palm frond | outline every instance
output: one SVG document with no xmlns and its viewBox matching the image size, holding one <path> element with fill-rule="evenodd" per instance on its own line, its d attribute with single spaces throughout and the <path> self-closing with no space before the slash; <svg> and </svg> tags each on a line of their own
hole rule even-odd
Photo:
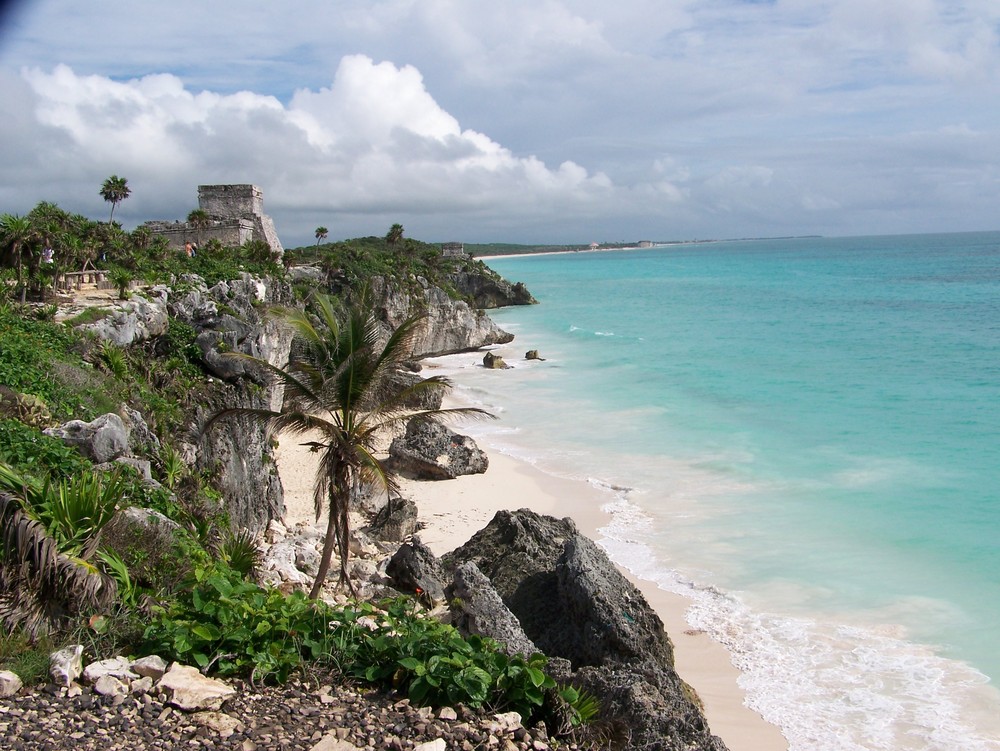
<svg viewBox="0 0 1000 751">
<path fill-rule="evenodd" d="M 117 588 L 113 580 L 82 560 L 69 557 L 59 552 L 56 540 L 48 534 L 41 523 L 29 517 L 17 499 L 9 493 L 0 492 L 0 620 L 11 627 L 18 625 L 34 637 L 45 633 L 86 612 L 104 610 L 117 598 Z"/>
</svg>

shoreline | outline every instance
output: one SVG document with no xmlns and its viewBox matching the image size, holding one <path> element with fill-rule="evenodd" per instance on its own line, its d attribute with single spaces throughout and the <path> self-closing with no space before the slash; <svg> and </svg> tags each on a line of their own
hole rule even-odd
<svg viewBox="0 0 1000 751">
<path fill-rule="evenodd" d="M 571 517 L 581 533 L 599 543 L 602 528 L 611 518 L 602 507 L 613 499 L 610 493 L 581 480 L 561 478 L 546 473 L 527 462 L 506 455 L 486 443 L 479 446 L 489 455 L 490 465 L 487 473 L 434 482 L 400 478 L 401 493 L 417 503 L 420 522 L 426 525 L 416 534 L 438 556 L 463 544 L 489 523 L 497 511 L 525 508 L 558 518 Z M 680 677 L 694 688 L 703 703 L 711 732 L 723 739 L 730 751 L 787 751 L 789 745 L 779 729 L 744 704 L 745 692 L 737 685 L 740 675 L 725 647 L 703 632 L 691 629 L 684 617 L 690 601 L 681 595 L 668 592 L 618 566 L 619 570 L 637 585 L 664 623 L 665 629 L 674 645 L 675 667 Z M 300 445 L 303 439 L 280 440 L 274 456 L 285 490 L 285 525 L 290 527 L 299 522 L 315 523 L 312 489 L 316 456 L 308 448 Z"/>
<path fill-rule="evenodd" d="M 454 480 L 427 482 L 401 479 L 401 490 L 418 504 L 419 519 L 427 525 L 417 535 L 438 556 L 463 544 L 490 521 L 497 511 L 524 508 L 559 518 L 571 517 L 581 533 L 598 542 L 601 538 L 600 529 L 611 520 L 602 507 L 613 499 L 609 493 L 584 481 L 556 477 L 481 443 L 480 447 L 488 453 L 491 465 L 485 474 L 463 476 Z M 681 595 L 662 590 L 655 583 L 640 579 L 624 568 L 616 566 L 637 586 L 662 620 L 675 649 L 675 667 L 681 678 L 693 687 L 701 699 L 711 731 L 723 739 L 730 751 L 785 751 L 789 745 L 778 727 L 768 722 L 744 704 L 745 694 L 738 684 L 740 674 L 725 647 L 703 632 L 691 629 L 684 617 L 690 601 Z"/>
</svg>

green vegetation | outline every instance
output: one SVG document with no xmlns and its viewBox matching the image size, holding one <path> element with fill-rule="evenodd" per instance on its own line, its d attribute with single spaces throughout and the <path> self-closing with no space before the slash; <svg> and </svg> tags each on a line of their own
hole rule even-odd
<svg viewBox="0 0 1000 751">
<path fill-rule="evenodd" d="M 212 473 L 186 465 L 178 441 L 196 408 L 209 402 L 210 388 L 193 327 L 174 319 L 158 339 L 125 348 L 102 342 L 51 320 L 54 308 L 28 307 L 17 299 L 46 300 L 55 275 L 42 273 L 44 248 L 54 249 L 53 269 L 70 270 L 99 265 L 125 295 L 133 281 L 173 283 L 185 273 L 198 273 L 209 284 L 244 273 L 281 275 L 283 270 L 264 242 L 228 249 L 211 240 L 191 259 L 140 228 L 127 234 L 111 221 L 116 206 L 130 194 L 125 180 L 112 176 L 101 191 L 112 207 L 108 223 L 95 222 L 43 202 L 26 216 L 0 219 L 0 292 L 0 611 L 7 618 L 0 640 L 0 667 L 15 670 L 28 684 L 44 680 L 49 653 L 68 643 L 85 643 L 89 658 L 157 652 L 167 659 L 193 663 L 209 673 L 279 681 L 316 663 L 354 680 L 406 692 L 415 702 L 508 708 L 536 717 L 554 703 L 585 719 L 588 705 L 568 687 L 558 688 L 545 671 L 545 657 L 509 658 L 490 639 L 463 638 L 455 629 L 429 618 L 412 599 L 333 607 L 299 593 L 288 594 L 254 583 L 259 553 L 254 535 L 230 527 L 212 487 Z M 288 252 L 288 261 L 319 263 L 353 293 L 354 304 L 342 309 L 333 298 L 316 297 L 309 314 L 299 311 L 289 317 L 299 336 L 297 356 L 285 370 L 264 366 L 287 388 L 284 411 L 227 410 L 219 416 L 249 417 L 293 432 L 319 428 L 322 459 L 316 498 L 330 510 L 318 591 L 336 545 L 347 562 L 347 505 L 362 481 L 391 482 L 372 457 L 374 433 L 409 416 L 401 407 L 417 390 L 446 388 L 446 381 L 437 377 L 411 388 L 389 388 L 386 373 L 405 356 L 407 340 L 419 318 L 408 320 L 387 343 L 377 346 L 373 314 L 360 290 L 374 274 L 415 290 L 418 276 L 448 289 L 448 273 L 485 268 L 472 258 L 443 258 L 440 247 L 403 237 L 402 226 L 394 225 L 387 235 L 322 245 L 327 228 L 316 228 L 317 246 Z M 161 487 L 151 487 L 129 466 L 107 473 L 41 429 L 73 418 L 89 420 L 127 404 L 139 409 L 160 445 L 147 455 Z M 131 506 L 154 510 L 169 518 L 152 531 L 118 512 Z M 76 317 L 71 326 L 99 320 L 107 311 L 98 310 Z"/>
<path fill-rule="evenodd" d="M 422 277 L 447 292 L 454 299 L 462 298 L 448 279 L 448 274 L 464 271 L 493 274 L 481 261 L 477 261 L 470 256 L 444 257 L 440 245 L 402 237 L 402 225 L 393 225 L 386 236 L 357 238 L 340 242 L 289 249 L 284 253 L 288 264 L 317 264 L 348 288 L 361 288 L 371 277 L 378 276 L 391 280 L 402 289 L 412 292 L 420 289 L 415 277 Z"/>
<path fill-rule="evenodd" d="M 111 211 L 109 217 L 109 224 L 113 223 L 113 213 L 118 204 L 128 198 L 131 194 L 131 190 L 127 184 L 127 179 L 116 175 L 112 175 L 104 181 L 100 190 L 100 194 L 105 201 L 111 204 Z"/>
</svg>

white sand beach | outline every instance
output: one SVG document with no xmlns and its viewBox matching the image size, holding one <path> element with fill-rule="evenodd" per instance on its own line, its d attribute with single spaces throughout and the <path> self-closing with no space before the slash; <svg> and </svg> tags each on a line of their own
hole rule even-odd
<svg viewBox="0 0 1000 751">
<path fill-rule="evenodd" d="M 598 510 L 607 496 L 585 482 L 556 478 L 508 456 L 490 450 L 490 465 L 486 474 L 465 476 L 452 480 L 432 482 L 402 481 L 402 493 L 417 502 L 420 520 L 427 525 L 418 535 L 438 556 L 464 543 L 501 509 L 530 508 L 536 512 L 573 519 L 581 532 L 595 539 L 608 516 Z M 662 619 L 675 647 L 676 667 L 680 676 L 696 690 L 703 702 L 712 732 L 721 737 L 732 751 L 783 751 L 789 747 L 779 730 L 744 705 L 744 694 L 737 682 L 739 675 L 724 647 L 702 633 L 692 631 L 684 620 L 687 599 L 630 576 Z M 290 526 L 301 521 L 314 521 L 312 486 L 317 456 L 299 444 L 307 439 L 281 439 L 275 456 L 285 490 L 286 524 Z"/>
</svg>

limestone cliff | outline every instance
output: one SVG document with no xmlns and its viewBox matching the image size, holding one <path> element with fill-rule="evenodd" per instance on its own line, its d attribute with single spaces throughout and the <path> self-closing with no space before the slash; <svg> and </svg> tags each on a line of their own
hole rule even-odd
<svg viewBox="0 0 1000 751">
<path fill-rule="evenodd" d="M 380 276 L 371 280 L 371 287 L 380 308 L 381 321 L 387 332 L 393 330 L 406 319 L 418 312 L 425 312 L 427 316 L 418 330 L 412 355 L 414 359 L 474 350 L 494 344 L 506 343 L 513 340 L 513 335 L 499 328 L 485 313 L 470 306 L 466 301 L 451 299 L 444 290 L 431 284 L 421 276 L 416 278 L 413 292 L 408 291 Z"/>
</svg>

